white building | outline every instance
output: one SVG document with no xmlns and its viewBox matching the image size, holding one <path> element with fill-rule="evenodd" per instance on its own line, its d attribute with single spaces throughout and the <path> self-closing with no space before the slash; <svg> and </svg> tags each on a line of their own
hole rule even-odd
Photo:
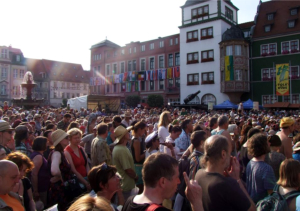
<svg viewBox="0 0 300 211">
<path fill-rule="evenodd" d="M 187 0 L 185 4 L 182 7 L 182 24 L 180 27 L 180 67 L 181 71 L 180 84 L 180 100 L 183 105 L 184 100 L 188 95 L 200 90 L 201 92 L 192 102 L 199 104 L 199 103 L 208 104 L 210 101 L 216 105 L 230 98 L 225 94 L 221 92 L 220 55 L 220 49 L 219 44 L 222 40 L 222 34 L 233 25 L 237 24 L 237 9 L 230 0 Z"/>
</svg>

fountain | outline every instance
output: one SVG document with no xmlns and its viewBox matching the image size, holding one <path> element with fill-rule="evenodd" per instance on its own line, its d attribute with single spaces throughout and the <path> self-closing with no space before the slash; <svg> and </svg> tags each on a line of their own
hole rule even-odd
<svg viewBox="0 0 300 211">
<path fill-rule="evenodd" d="M 19 107 L 23 107 L 26 109 L 31 109 L 35 107 L 35 106 L 39 106 L 42 102 L 43 104 L 44 99 L 40 99 L 32 98 L 32 89 L 37 85 L 33 80 L 33 76 L 31 72 L 29 71 L 28 70 L 24 76 L 23 81 L 21 84 L 21 87 L 22 91 L 25 87 L 26 91 L 26 97 L 24 100 L 23 98 L 19 99 L 13 99 L 12 101 L 14 105 Z"/>
</svg>

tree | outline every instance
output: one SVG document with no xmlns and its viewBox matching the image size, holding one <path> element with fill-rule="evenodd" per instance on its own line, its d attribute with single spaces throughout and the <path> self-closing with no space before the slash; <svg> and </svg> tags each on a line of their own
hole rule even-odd
<svg viewBox="0 0 300 211">
<path fill-rule="evenodd" d="M 152 94 L 154 95 L 149 95 L 148 98 L 147 102 L 150 107 L 160 107 L 164 105 L 164 100 L 162 96 L 160 95 L 156 95 Z"/>
<path fill-rule="evenodd" d="M 68 101 L 65 97 L 62 101 L 62 107 L 67 107 L 67 101 Z"/>
<path fill-rule="evenodd" d="M 125 101 L 127 106 L 132 107 L 136 107 L 137 105 L 138 104 L 139 104 L 141 100 L 140 96 L 136 95 L 130 95 L 126 97 Z"/>
</svg>

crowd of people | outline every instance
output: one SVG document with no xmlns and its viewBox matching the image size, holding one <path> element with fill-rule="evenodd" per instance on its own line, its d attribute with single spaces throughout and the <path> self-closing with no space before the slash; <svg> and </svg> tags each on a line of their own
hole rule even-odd
<svg viewBox="0 0 300 211">
<path fill-rule="evenodd" d="M 193 211 L 234 210 L 254 210 L 275 192 L 283 197 L 288 196 L 287 203 L 290 210 L 300 209 L 300 191 L 300 138 L 300 112 L 295 110 L 262 110 L 258 111 L 241 109 L 204 111 L 195 109 L 163 108 L 144 109 L 138 108 L 121 110 L 119 115 L 107 113 L 103 110 L 60 108 L 38 108 L 30 110 L 5 106 L 0 112 L 0 210 L 28 211 L 41 210 L 68 210 L 72 211 L 91 210 L 120 210 L 131 211 L 156 210 Z"/>
</svg>

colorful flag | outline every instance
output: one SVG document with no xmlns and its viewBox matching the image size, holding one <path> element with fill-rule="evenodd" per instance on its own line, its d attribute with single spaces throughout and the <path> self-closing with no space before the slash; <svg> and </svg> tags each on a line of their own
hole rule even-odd
<svg viewBox="0 0 300 211">
<path fill-rule="evenodd" d="M 125 72 L 123 78 L 124 83 L 126 80 L 127 82 L 128 73 L 129 72 Z"/>
<path fill-rule="evenodd" d="M 153 79 L 154 75 L 153 77 L 154 74 L 154 71 L 152 70 L 150 70 L 150 80 L 155 80 Z"/>
<path fill-rule="evenodd" d="M 285 64 L 280 64 L 276 65 L 276 95 L 289 95 L 289 86 L 290 88 L 289 81 L 289 64 L 287 63 Z"/>
<path fill-rule="evenodd" d="M 131 88 L 131 82 L 126 82 L 126 92 L 131 92 L 132 91 Z"/>
<path fill-rule="evenodd" d="M 93 79 L 93 77 L 91 77 L 90 80 L 90 86 L 94 86 Z"/>
<path fill-rule="evenodd" d="M 151 71 L 149 70 L 147 70 L 146 73 L 146 79 L 147 81 L 150 80 Z"/>
<path fill-rule="evenodd" d="M 134 71 L 132 71 L 131 76 L 131 81 L 136 81 L 136 72 Z"/>
<path fill-rule="evenodd" d="M 121 73 L 119 76 L 119 83 L 122 83 L 123 81 L 124 73 Z"/>
<path fill-rule="evenodd" d="M 132 72 L 130 70 L 127 75 L 127 81 L 131 81 L 132 77 Z"/>
<path fill-rule="evenodd" d="M 114 83 L 114 75 L 111 75 L 110 78 L 110 82 L 111 84 Z"/>
<path fill-rule="evenodd" d="M 157 80 L 158 78 L 158 70 L 153 70 L 154 74 L 153 72 L 153 80 Z"/>
<path fill-rule="evenodd" d="M 163 69 L 162 72 L 162 79 L 166 79 L 166 69 Z"/>
<path fill-rule="evenodd" d="M 225 81 L 230 81 L 234 80 L 234 75 L 233 60 L 233 56 L 225 56 Z"/>
<path fill-rule="evenodd" d="M 115 75 L 114 76 L 114 83 L 120 83 L 119 80 L 119 75 L 117 74 Z"/>
<path fill-rule="evenodd" d="M 139 81 L 136 81 L 135 84 L 135 91 L 139 91 Z"/>
<path fill-rule="evenodd" d="M 140 81 L 144 81 L 145 79 L 145 72 L 140 72 L 138 75 L 138 80 Z"/>
<path fill-rule="evenodd" d="M 174 69 L 172 68 L 168 68 L 167 71 L 167 78 L 169 79 L 173 78 L 173 73 Z"/>
</svg>

